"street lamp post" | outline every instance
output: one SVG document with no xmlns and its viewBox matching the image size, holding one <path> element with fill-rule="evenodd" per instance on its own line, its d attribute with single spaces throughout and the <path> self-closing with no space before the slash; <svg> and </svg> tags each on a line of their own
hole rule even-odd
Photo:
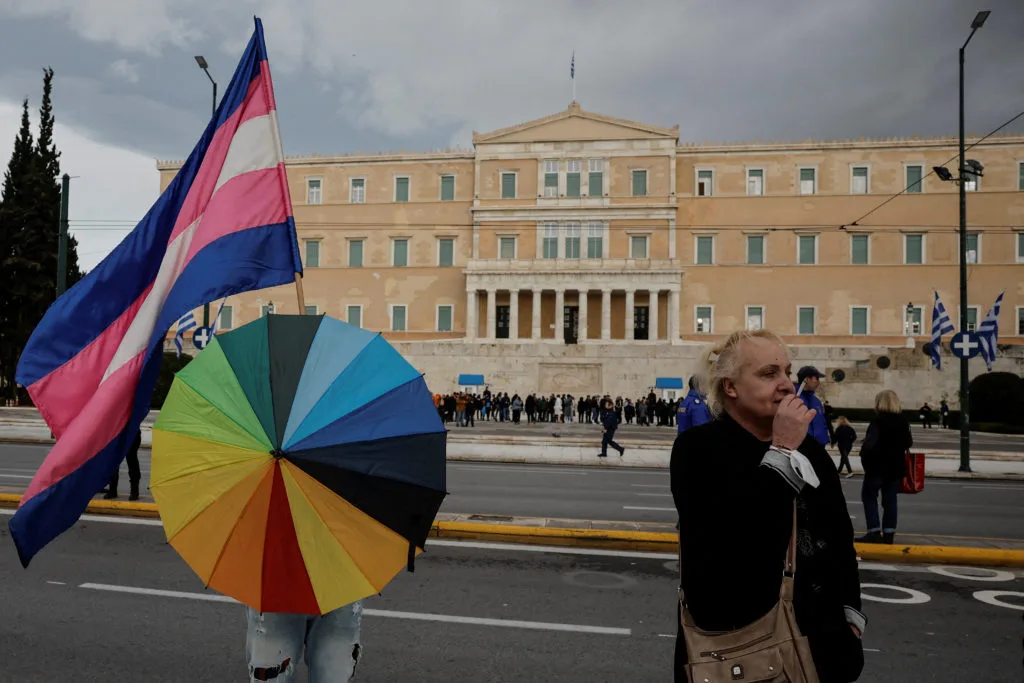
<svg viewBox="0 0 1024 683">
<path fill-rule="evenodd" d="M 211 118 L 216 117 L 217 99 L 217 84 L 210 73 L 208 63 L 202 55 L 197 55 L 194 60 L 207 76 L 212 85 L 212 101 Z M 208 328 L 210 325 L 210 304 L 208 302 L 204 304 L 203 313 L 203 325 Z"/>
<path fill-rule="evenodd" d="M 960 301 L 959 321 L 961 333 L 967 330 L 968 314 L 967 264 L 967 243 L 966 184 L 968 171 L 965 156 L 964 75 L 965 49 L 976 31 L 983 26 L 991 11 L 979 11 L 972 22 L 971 32 L 959 52 L 959 222 L 959 279 Z M 961 411 L 960 432 L 960 472 L 970 472 L 969 369 L 967 357 L 962 357 L 960 361 L 960 407 Z M 974 177 L 973 165 L 970 177 Z"/>
</svg>

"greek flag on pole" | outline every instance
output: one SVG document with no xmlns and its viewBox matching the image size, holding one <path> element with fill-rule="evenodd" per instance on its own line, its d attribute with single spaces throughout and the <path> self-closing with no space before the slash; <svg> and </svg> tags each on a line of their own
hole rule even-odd
<svg viewBox="0 0 1024 683">
<path fill-rule="evenodd" d="M 176 330 L 174 341 L 177 351 L 177 356 L 180 358 L 183 348 L 183 340 L 185 332 L 196 328 L 197 324 L 193 312 L 190 311 L 178 320 Z"/>
<path fill-rule="evenodd" d="M 575 64 L 574 52 L 573 50 L 570 69 L 570 75 L 571 79 L 574 79 L 575 69 L 574 62 Z"/>
<path fill-rule="evenodd" d="M 930 348 L 930 353 L 933 365 L 937 368 L 941 370 L 941 358 L 940 354 L 941 346 L 941 339 L 944 334 L 953 333 L 955 329 L 947 312 L 936 290 L 935 293 L 932 318 L 932 332 Z"/>
<path fill-rule="evenodd" d="M 1000 312 L 1001 303 L 1005 293 L 1005 289 L 997 298 L 994 304 L 979 327 L 977 333 L 979 337 L 981 351 L 981 355 L 985 361 L 988 371 L 992 371 L 992 364 L 995 358 L 998 333 L 998 319 Z"/>
</svg>

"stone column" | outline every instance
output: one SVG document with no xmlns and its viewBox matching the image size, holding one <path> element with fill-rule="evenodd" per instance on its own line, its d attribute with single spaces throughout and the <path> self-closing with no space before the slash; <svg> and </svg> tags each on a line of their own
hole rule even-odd
<svg viewBox="0 0 1024 683">
<path fill-rule="evenodd" d="M 565 290 L 560 288 L 556 289 L 555 312 L 554 311 L 555 318 L 554 322 L 555 326 L 555 333 L 554 337 L 556 342 L 564 344 L 565 340 L 564 327 L 564 316 L 565 312 L 564 308 Z"/>
<path fill-rule="evenodd" d="M 541 302 L 542 290 L 533 288 L 532 293 L 533 297 L 532 302 L 532 324 L 531 339 L 538 342 L 541 338 Z"/>
<path fill-rule="evenodd" d="M 602 290 L 602 307 L 601 340 L 611 340 L 611 296 L 612 292 L 609 288 Z"/>
<path fill-rule="evenodd" d="M 625 315 L 624 338 L 627 340 L 634 340 L 635 312 L 635 291 L 630 289 L 626 289 Z"/>
<path fill-rule="evenodd" d="M 485 337 L 490 340 L 496 339 L 496 290 L 490 287 L 487 291 L 487 302 L 486 323 L 487 327 Z"/>
<path fill-rule="evenodd" d="M 510 330 L 509 336 L 510 340 L 517 340 L 519 327 L 519 289 L 514 289 L 510 291 L 510 316 L 509 320 Z"/>
<path fill-rule="evenodd" d="M 584 289 L 578 291 L 579 321 L 578 338 L 578 342 L 582 342 L 587 340 L 588 336 L 588 290 Z"/>
<path fill-rule="evenodd" d="M 657 341 L 659 332 L 659 315 L 658 311 L 659 297 L 659 290 L 650 290 L 649 295 L 649 339 L 653 341 Z"/>
<path fill-rule="evenodd" d="M 669 307 L 668 316 L 669 322 L 668 333 L 668 339 L 669 343 L 674 343 L 679 339 L 680 333 L 679 319 L 680 297 L 680 292 L 677 290 L 671 290 L 669 294 Z"/>
<path fill-rule="evenodd" d="M 466 331 L 465 338 L 470 341 L 475 340 L 478 332 L 477 314 L 478 310 L 477 292 L 473 290 L 467 291 L 466 314 Z"/>
</svg>

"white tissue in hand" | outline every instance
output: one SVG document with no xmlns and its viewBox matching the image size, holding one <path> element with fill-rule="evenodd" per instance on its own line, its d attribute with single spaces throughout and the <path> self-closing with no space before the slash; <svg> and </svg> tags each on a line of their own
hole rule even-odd
<svg viewBox="0 0 1024 683">
<path fill-rule="evenodd" d="M 804 455 L 798 451 L 793 451 L 790 453 L 791 463 L 793 467 L 807 485 L 816 488 L 819 486 L 820 482 L 809 459 Z"/>
</svg>

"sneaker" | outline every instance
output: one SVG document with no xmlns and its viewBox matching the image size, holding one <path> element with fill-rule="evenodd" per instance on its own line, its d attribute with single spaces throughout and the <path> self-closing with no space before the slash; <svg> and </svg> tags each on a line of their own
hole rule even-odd
<svg viewBox="0 0 1024 683">
<path fill-rule="evenodd" d="M 869 532 L 863 536 L 854 539 L 856 543 L 877 544 L 883 543 L 883 537 L 881 532 L 877 531 Z"/>
<path fill-rule="evenodd" d="M 625 449 L 623 448 L 622 450 L 621 448 L 619 454 L 621 458 L 622 457 Z"/>
<path fill-rule="evenodd" d="M 890 545 L 894 544 L 894 532 L 887 532 L 882 534 L 882 538 L 881 543 Z"/>
<path fill-rule="evenodd" d="M 599 453 L 597 457 L 603 458 L 607 457 L 607 454 L 603 453 Z"/>
<path fill-rule="evenodd" d="M 118 498 L 118 495 L 115 489 L 115 491 L 108 490 L 103 496 L 103 500 L 110 500 Z"/>
</svg>

